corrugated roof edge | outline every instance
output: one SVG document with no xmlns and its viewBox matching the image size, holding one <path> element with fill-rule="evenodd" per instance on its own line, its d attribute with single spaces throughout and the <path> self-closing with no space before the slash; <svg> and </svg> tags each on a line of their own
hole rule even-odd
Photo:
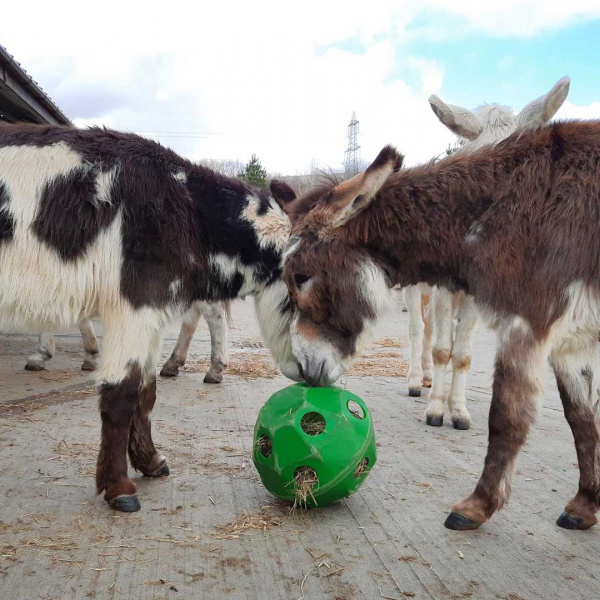
<svg viewBox="0 0 600 600">
<path fill-rule="evenodd" d="M 21 82 L 29 88 L 29 91 L 33 93 L 37 100 L 44 104 L 45 108 L 55 116 L 57 120 L 66 125 L 73 125 L 71 121 L 60 109 L 35 80 L 30 76 L 4 47 L 0 44 L 0 61 L 4 62 L 14 73 Z"/>
</svg>

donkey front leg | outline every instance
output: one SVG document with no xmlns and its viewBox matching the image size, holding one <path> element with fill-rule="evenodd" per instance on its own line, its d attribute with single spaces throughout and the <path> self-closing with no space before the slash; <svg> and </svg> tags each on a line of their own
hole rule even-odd
<svg viewBox="0 0 600 600">
<path fill-rule="evenodd" d="M 159 454 L 154 445 L 151 432 L 151 425 L 150 414 L 156 401 L 156 377 L 149 382 L 145 384 L 140 393 L 139 400 L 132 420 L 129 439 L 128 451 L 131 465 L 136 470 L 141 472 L 144 476 L 151 477 L 168 476 L 170 472 L 166 459 L 163 455 Z"/>
<path fill-rule="evenodd" d="M 44 370 L 46 361 L 51 359 L 55 352 L 55 344 L 53 332 L 42 332 L 39 336 L 39 340 L 37 350 L 37 352 L 29 356 L 24 370 L 33 371 L 39 371 Z"/>
<path fill-rule="evenodd" d="M 138 511 L 140 507 L 134 482 L 128 477 L 127 458 L 132 426 L 137 430 L 139 418 L 134 424 L 134 415 L 146 412 L 149 404 L 153 403 L 153 384 L 156 360 L 160 347 L 160 329 L 162 325 L 159 316 L 146 310 L 142 311 L 120 311 L 105 320 L 106 336 L 97 376 L 100 383 L 100 410 L 102 422 L 101 441 L 96 474 L 97 493 L 104 491 L 104 498 L 112 508 L 126 512 Z M 154 463 L 145 461 L 149 453 L 137 455 L 134 447 L 135 467 L 150 470 Z M 149 430 L 144 429 L 146 423 L 141 423 L 142 437 L 147 446 L 152 445 Z M 140 404 L 140 396 L 144 403 L 144 408 Z M 137 446 L 135 439 L 132 445 Z"/>
<path fill-rule="evenodd" d="M 184 366 L 186 361 L 192 339 L 197 328 L 200 317 L 202 313 L 200 302 L 195 302 L 183 316 L 180 332 L 176 345 L 170 357 L 164 364 L 160 372 L 161 377 L 173 377 L 178 376 L 179 368 Z"/>
<path fill-rule="evenodd" d="M 471 363 L 473 334 L 477 320 L 477 314 L 473 298 L 462 294 L 454 296 L 459 304 L 458 317 L 452 349 L 452 379 L 451 390 L 448 401 L 453 427 L 459 430 L 468 430 L 470 426 L 470 415 L 466 406 L 466 388 L 467 378 Z"/>
<path fill-rule="evenodd" d="M 408 375 L 408 394 L 412 397 L 417 397 L 421 396 L 421 388 L 423 381 L 423 375 L 422 362 L 424 335 L 424 324 L 422 315 L 421 294 L 420 286 L 408 286 L 403 289 L 403 293 L 404 301 L 409 313 L 409 337 L 411 350 L 410 359 L 410 365 Z"/>
<path fill-rule="evenodd" d="M 482 474 L 474 492 L 467 498 L 454 506 L 445 523 L 446 528 L 458 530 L 475 529 L 487 520 L 506 503 L 510 495 L 512 470 L 517 455 L 524 442 L 536 415 L 542 367 L 548 355 L 547 344 L 535 339 L 529 327 L 520 318 L 516 318 L 499 333 L 499 345 L 496 360 L 492 398 L 489 417 L 489 433 L 488 450 Z"/>
<path fill-rule="evenodd" d="M 565 416 L 571 428 L 574 437 L 579 466 L 579 488 L 577 494 L 567 505 L 557 521 L 558 526 L 568 529 L 586 529 L 598 523 L 596 514 L 600 506 L 600 418 L 598 388 L 598 344 L 594 336 L 589 336 L 588 342 L 574 352 L 567 353 L 553 352 L 550 359 L 556 378 Z"/>
<path fill-rule="evenodd" d="M 145 368 L 146 377 L 140 392 L 139 399 L 132 421 L 130 430 L 128 450 L 131 465 L 136 470 L 148 477 L 158 477 L 170 475 L 170 471 L 165 457 L 156 450 L 152 437 L 150 414 L 156 402 L 156 377 L 155 373 L 157 360 L 161 350 L 161 337 L 158 333 L 151 338 L 151 352 Z"/>
<path fill-rule="evenodd" d="M 426 424 L 432 426 L 441 426 L 443 422 L 445 393 L 445 378 L 447 367 L 452 351 L 453 313 L 452 294 L 444 288 L 436 288 L 433 293 L 430 307 L 432 311 L 433 327 L 433 352 L 432 352 L 434 367 L 432 386 L 429 398 L 430 402 L 426 410 Z"/>
<path fill-rule="evenodd" d="M 79 327 L 82 337 L 85 354 L 82 366 L 82 370 L 91 371 L 95 371 L 97 367 L 99 350 L 98 340 L 94 331 L 91 319 L 87 318 L 82 318 L 79 323 Z"/>
<path fill-rule="evenodd" d="M 211 340 L 211 364 L 205 375 L 204 380 L 205 383 L 219 383 L 223 380 L 222 371 L 226 368 L 228 361 L 227 338 L 227 311 L 225 303 L 211 303 L 201 302 L 201 311 L 208 324 Z"/>
</svg>

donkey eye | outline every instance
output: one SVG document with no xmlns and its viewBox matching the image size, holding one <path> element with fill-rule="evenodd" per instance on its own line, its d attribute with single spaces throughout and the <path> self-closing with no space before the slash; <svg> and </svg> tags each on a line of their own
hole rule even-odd
<svg viewBox="0 0 600 600">
<path fill-rule="evenodd" d="M 294 276 L 294 280 L 297 287 L 300 287 L 310 279 L 310 276 L 309 276 L 305 274 L 295 274 Z"/>
</svg>

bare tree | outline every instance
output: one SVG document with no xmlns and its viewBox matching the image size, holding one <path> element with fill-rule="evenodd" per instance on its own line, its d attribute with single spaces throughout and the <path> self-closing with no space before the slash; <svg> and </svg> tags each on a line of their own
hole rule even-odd
<svg viewBox="0 0 600 600">
<path fill-rule="evenodd" d="M 199 163 L 215 171 L 230 177 L 236 177 L 239 173 L 244 171 L 245 165 L 242 161 L 234 159 L 202 159 Z"/>
<path fill-rule="evenodd" d="M 307 173 L 298 173 L 292 176 L 282 176 L 276 178 L 281 179 L 287 183 L 300 195 L 302 195 L 309 191 L 317 185 L 328 184 L 332 183 L 337 184 L 348 178 L 348 174 L 335 170 L 330 167 L 322 167 L 314 158 L 310 164 L 309 169 Z"/>
</svg>

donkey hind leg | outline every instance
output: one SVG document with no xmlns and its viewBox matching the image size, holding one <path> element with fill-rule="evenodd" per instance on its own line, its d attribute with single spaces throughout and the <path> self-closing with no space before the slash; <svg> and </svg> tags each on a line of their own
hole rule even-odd
<svg viewBox="0 0 600 600">
<path fill-rule="evenodd" d="M 157 314 L 146 309 L 142 311 L 120 311 L 105 318 L 106 333 L 97 376 L 100 395 L 100 410 L 102 422 L 100 451 L 98 457 L 96 477 L 97 493 L 104 491 L 104 498 L 112 508 L 127 512 L 139 510 L 140 504 L 136 494 L 136 485 L 128 476 L 127 459 L 130 431 L 142 389 L 148 394 L 147 386 L 152 382 L 154 373 L 149 370 L 158 352 L 162 322 Z"/>
<path fill-rule="evenodd" d="M 432 319 L 431 295 L 422 295 L 421 301 L 422 303 L 422 312 L 424 327 L 424 339 L 422 357 L 423 381 L 423 387 L 431 388 L 433 377 L 432 342 L 432 332 L 433 328 Z"/>
<path fill-rule="evenodd" d="M 133 468 L 148 477 L 157 477 L 170 475 L 170 471 L 165 457 L 157 452 L 152 439 L 150 414 L 156 401 L 156 366 L 161 347 L 161 334 L 156 332 L 151 341 L 151 352 L 145 366 L 145 375 L 140 392 L 138 401 L 131 424 L 128 448 L 130 462 Z"/>
<path fill-rule="evenodd" d="M 40 371 L 46 369 L 45 364 L 47 360 L 51 359 L 55 352 L 55 344 L 53 332 L 42 332 L 39 336 L 39 340 L 37 350 L 34 354 L 30 355 L 25 366 L 25 370 L 32 371 Z"/>
<path fill-rule="evenodd" d="M 432 296 L 431 304 L 433 324 L 433 350 L 432 354 L 434 366 L 432 386 L 429 398 L 429 404 L 426 410 L 426 424 L 433 426 L 441 426 L 443 422 L 445 391 L 445 377 L 452 350 L 453 314 L 452 293 L 442 288 L 436 288 Z"/>
<path fill-rule="evenodd" d="M 460 430 L 468 430 L 470 426 L 470 416 L 466 404 L 466 382 L 471 363 L 473 334 L 477 320 L 477 313 L 472 297 L 455 295 L 459 304 L 458 317 L 453 344 L 452 355 L 452 379 L 451 390 L 448 401 L 453 427 Z"/>
<path fill-rule="evenodd" d="M 185 314 L 182 319 L 182 323 L 178 339 L 175 347 L 170 357 L 164 364 L 160 372 L 161 377 L 173 377 L 178 376 L 179 368 L 184 366 L 186 361 L 190 345 L 198 325 L 199 320 L 202 313 L 200 302 L 195 302 Z"/>
<path fill-rule="evenodd" d="M 565 416 L 573 432 L 579 466 L 579 486 L 577 494 L 567 505 L 556 524 L 567 529 L 586 529 L 598 523 L 596 514 L 600 506 L 600 409 L 598 393 L 598 344 L 595 336 L 588 336 L 587 341 L 575 352 L 565 353 L 553 352 L 550 358 L 556 378 Z"/>
<path fill-rule="evenodd" d="M 228 361 L 227 338 L 227 311 L 225 303 L 211 303 L 201 302 L 201 311 L 208 324 L 211 340 L 211 364 L 205 375 L 204 380 L 205 383 L 219 383 L 223 380 L 222 371 L 226 368 Z"/>
<path fill-rule="evenodd" d="M 408 394 L 412 397 L 419 397 L 421 394 L 421 389 L 423 377 L 422 360 L 424 336 L 424 325 L 422 316 L 421 295 L 421 290 L 419 285 L 414 286 L 408 286 L 403 289 L 403 293 L 404 301 L 409 313 L 409 337 L 411 350 L 410 357 L 410 365 L 408 375 Z"/>
<path fill-rule="evenodd" d="M 499 331 L 499 345 L 496 360 L 492 398 L 489 417 L 489 436 L 488 449 L 482 474 L 474 491 L 469 497 L 455 505 L 445 523 L 446 528 L 458 530 L 475 529 L 487 520 L 506 503 L 510 495 L 512 469 L 519 451 L 526 439 L 527 434 L 536 414 L 542 368 L 548 356 L 548 344 L 535 339 L 529 327 L 518 317 Z"/>
<path fill-rule="evenodd" d="M 81 368 L 86 371 L 95 371 L 97 367 L 98 362 L 99 346 L 97 338 L 94 331 L 91 319 L 87 318 L 82 318 L 79 323 L 79 327 L 82 337 L 85 355 L 84 357 L 84 361 Z"/>
</svg>

